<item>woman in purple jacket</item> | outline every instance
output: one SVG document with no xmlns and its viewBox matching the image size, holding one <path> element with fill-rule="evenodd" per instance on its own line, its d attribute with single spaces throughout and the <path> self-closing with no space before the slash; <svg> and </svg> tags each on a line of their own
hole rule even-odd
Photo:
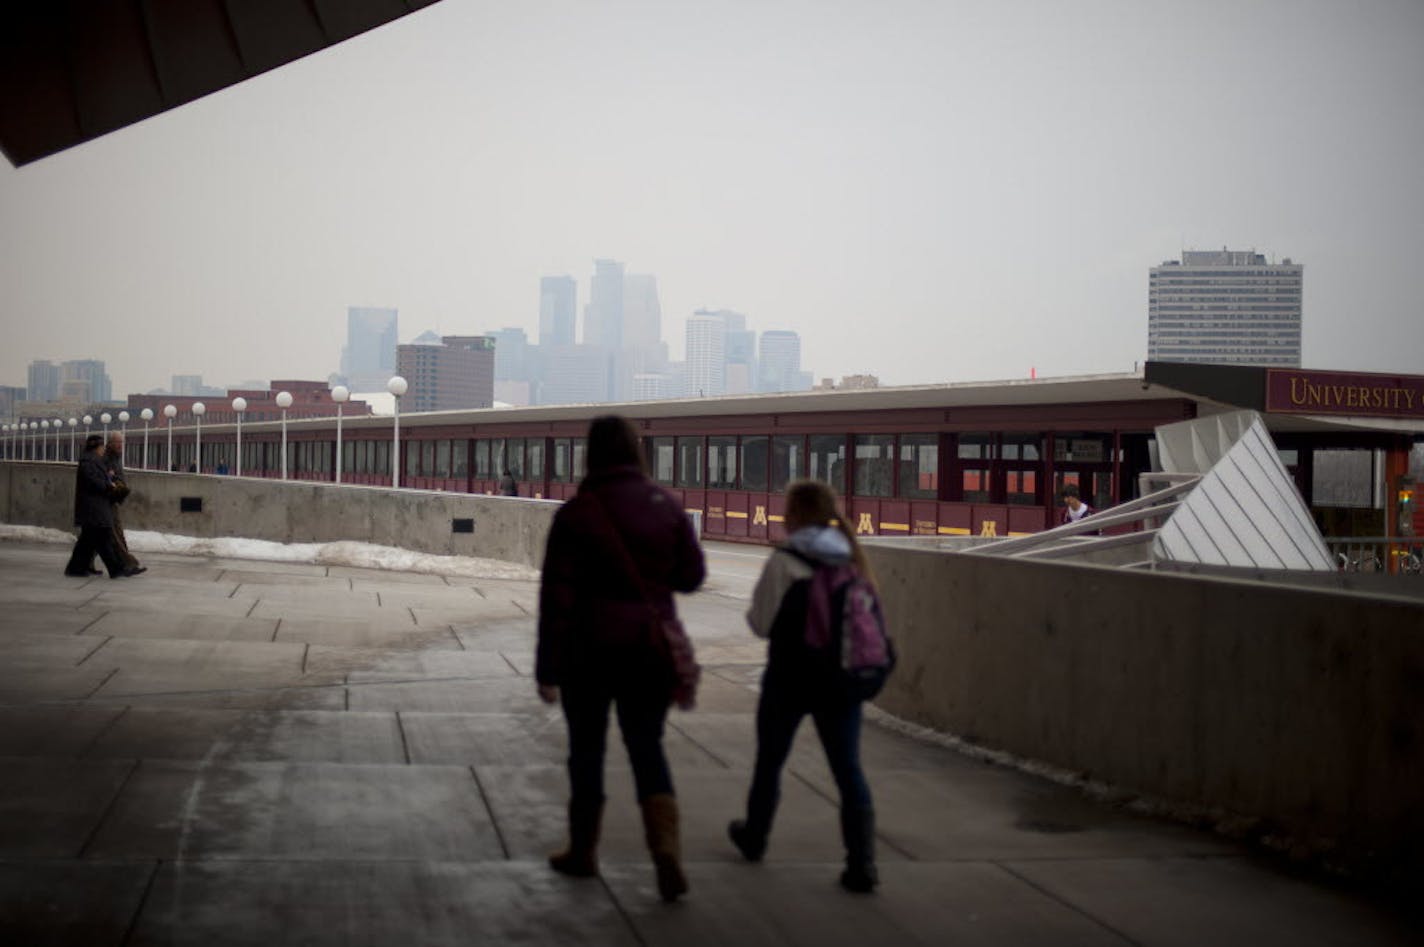
<svg viewBox="0 0 1424 947">
<path fill-rule="evenodd" d="M 690 521 L 677 499 L 646 476 L 636 430 L 622 417 L 604 416 L 591 421 L 587 447 L 588 473 L 575 496 L 560 508 L 550 530 L 542 572 L 536 671 L 539 696 L 547 703 L 561 701 L 568 730 L 570 786 L 568 849 L 549 858 L 553 869 L 579 878 L 598 874 L 596 850 L 604 801 L 603 764 L 610 709 L 615 707 L 634 777 L 661 898 L 670 902 L 688 890 L 680 863 L 679 814 L 661 738 L 674 687 L 667 654 L 656 644 L 654 615 L 675 617 L 674 593 L 695 591 L 705 576 L 703 555 Z"/>
</svg>

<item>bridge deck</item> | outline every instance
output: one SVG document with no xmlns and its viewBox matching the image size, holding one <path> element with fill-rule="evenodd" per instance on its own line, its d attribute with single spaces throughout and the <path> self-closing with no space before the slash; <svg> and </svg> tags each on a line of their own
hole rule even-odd
<svg viewBox="0 0 1424 947">
<path fill-rule="evenodd" d="M 809 725 L 803 728 L 785 780 L 782 808 L 766 861 L 742 864 L 723 834 L 748 786 L 761 649 L 740 618 L 762 551 L 713 546 L 710 588 L 683 603 L 707 673 L 699 710 L 672 715 L 666 741 L 684 813 L 684 851 L 693 892 L 675 907 L 657 902 L 621 745 L 612 739 L 601 880 L 575 881 L 551 874 L 543 857 L 564 839 L 563 720 L 536 699 L 531 678 L 536 582 L 458 579 L 333 567 L 144 554 L 149 573 L 130 580 L 75 580 L 61 575 L 67 547 L 3 542 L 0 560 L 0 942 L 105 945 L 161 943 L 446 944 L 495 943 L 704 944 L 1416 944 L 1410 922 L 1384 906 L 1300 875 L 1224 840 L 1085 800 L 1075 792 L 870 723 L 863 751 L 878 810 L 882 891 L 871 897 L 844 894 L 835 883 L 841 860 L 833 785 Z"/>
</svg>

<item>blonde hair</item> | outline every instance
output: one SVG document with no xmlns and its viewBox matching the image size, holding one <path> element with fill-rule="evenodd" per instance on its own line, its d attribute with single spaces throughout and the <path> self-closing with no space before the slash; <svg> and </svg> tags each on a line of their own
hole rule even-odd
<svg viewBox="0 0 1424 947">
<path fill-rule="evenodd" d="M 861 574 L 874 584 L 874 576 L 861 546 L 837 504 L 835 495 L 831 488 L 821 480 L 802 479 L 791 482 L 787 488 L 784 526 L 788 534 L 807 527 L 836 527 L 849 542 L 854 563 Z"/>
</svg>

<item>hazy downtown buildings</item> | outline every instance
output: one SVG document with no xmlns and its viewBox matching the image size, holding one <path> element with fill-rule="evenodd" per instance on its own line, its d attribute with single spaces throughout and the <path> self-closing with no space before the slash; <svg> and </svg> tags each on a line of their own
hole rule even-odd
<svg viewBox="0 0 1424 947">
<path fill-rule="evenodd" d="M 27 400 L 39 402 L 48 402 L 57 401 L 59 397 L 60 379 L 59 366 L 48 360 L 35 360 L 30 363 L 27 372 Z"/>
<path fill-rule="evenodd" d="M 801 346 L 799 334 L 789 330 L 768 330 L 761 334 L 758 362 L 759 377 L 758 390 L 764 392 L 778 392 L 808 390 L 811 385 L 811 374 L 800 369 Z"/>
<path fill-rule="evenodd" d="M 495 359 L 495 341 L 486 335 L 474 336 L 441 336 L 439 344 L 417 343 L 397 346 L 396 372 L 406 379 L 410 388 L 402 400 L 402 409 L 416 412 L 484 408 L 493 406 Z"/>
<path fill-rule="evenodd" d="M 556 346 L 566 346 L 575 344 L 576 312 L 576 282 L 571 276 L 543 276 L 540 281 L 540 295 L 538 345 L 545 347 Z"/>
<path fill-rule="evenodd" d="M 387 381 L 396 371 L 396 352 L 398 341 L 398 311 L 393 308 L 365 307 L 348 307 L 348 339 L 342 351 L 340 372 L 350 390 L 366 392 L 384 391 Z"/>
<path fill-rule="evenodd" d="M 1303 267 L 1287 258 L 1280 264 L 1268 263 L 1264 255 L 1251 251 L 1184 251 L 1180 261 L 1167 261 L 1149 271 L 1148 330 L 1148 360 L 1297 367 L 1301 364 Z"/>
</svg>

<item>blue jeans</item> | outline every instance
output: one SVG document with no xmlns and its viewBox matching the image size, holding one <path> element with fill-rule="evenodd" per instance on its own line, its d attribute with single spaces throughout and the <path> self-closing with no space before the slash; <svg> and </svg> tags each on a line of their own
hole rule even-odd
<svg viewBox="0 0 1424 947">
<path fill-rule="evenodd" d="M 796 675 L 768 667 L 763 679 L 757 714 L 757 755 L 747 807 L 747 832 L 753 839 L 763 840 L 768 836 L 779 798 L 780 774 L 794 741 L 795 734 L 803 717 L 809 714 L 812 718 L 840 794 L 842 821 L 859 819 L 872 808 L 871 794 L 860 764 L 859 750 L 862 710 L 861 702 L 810 687 Z"/>
<path fill-rule="evenodd" d="M 569 745 L 568 769 L 571 788 L 571 800 L 576 803 L 601 803 L 604 798 L 604 763 L 610 708 L 616 704 L 618 721 L 633 772 L 639 802 L 654 794 L 673 793 L 671 776 L 662 745 L 663 730 L 668 708 L 667 694 L 652 693 L 631 676 L 613 675 L 612 679 L 594 678 L 565 684 L 561 689 L 561 699 L 568 729 Z"/>
</svg>

